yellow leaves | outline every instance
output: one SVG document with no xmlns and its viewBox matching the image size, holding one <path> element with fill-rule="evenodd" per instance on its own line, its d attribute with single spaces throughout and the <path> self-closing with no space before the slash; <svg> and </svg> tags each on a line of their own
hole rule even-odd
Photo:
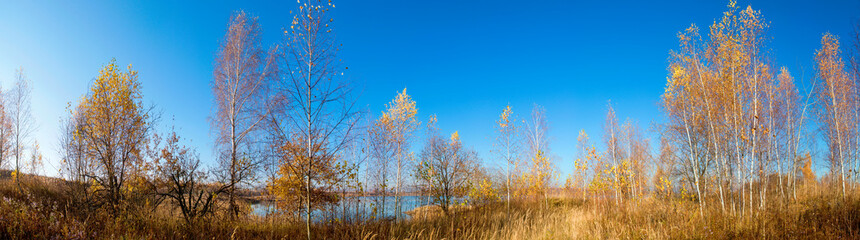
<svg viewBox="0 0 860 240">
<path fill-rule="evenodd" d="M 96 191 L 106 187 L 110 205 L 116 206 L 120 200 L 126 197 L 128 192 L 140 188 L 135 185 L 142 179 L 142 175 L 149 169 L 142 156 L 148 131 L 148 113 L 142 109 L 142 97 L 136 71 L 129 65 L 124 72 L 117 65 L 115 60 L 111 60 L 109 64 L 100 69 L 99 74 L 94 81 L 87 95 L 83 97 L 76 108 L 69 108 L 76 125 L 71 132 L 73 141 L 78 145 L 78 155 L 75 160 L 82 162 L 88 170 L 87 174 L 92 176 L 94 188 L 89 190 Z"/>
<path fill-rule="evenodd" d="M 498 122 L 499 128 L 503 129 L 507 128 L 511 123 L 512 114 L 511 106 L 507 105 L 500 116 L 500 118 Z"/>
<path fill-rule="evenodd" d="M 101 184 L 94 179 L 91 179 L 90 185 L 88 189 L 89 193 L 94 193 L 103 190 L 104 188 Z"/>
<path fill-rule="evenodd" d="M 400 147 L 404 144 L 414 130 L 418 127 L 419 123 L 415 117 L 417 114 L 416 102 L 406 92 L 405 87 L 403 91 L 399 92 L 393 100 L 386 105 L 386 111 L 383 112 L 381 117 L 374 123 L 374 128 L 375 134 L 381 135 L 387 143 L 392 143 Z M 435 116 L 431 116 L 431 122 L 435 123 Z"/>
<path fill-rule="evenodd" d="M 456 132 L 452 133 L 451 137 L 450 137 L 452 145 L 459 144 L 460 140 L 459 134 L 458 131 L 454 131 Z"/>
<path fill-rule="evenodd" d="M 679 79 L 682 79 L 686 77 L 686 70 L 678 64 L 673 64 L 671 67 L 672 75 L 672 79 L 673 83 Z"/>
<path fill-rule="evenodd" d="M 417 113 L 416 102 L 412 100 L 411 96 L 406 93 L 406 87 L 400 92 L 398 93 L 394 100 L 387 105 L 387 114 L 395 121 L 402 122 L 415 121 L 414 118 Z"/>
<path fill-rule="evenodd" d="M 553 176 L 554 175 L 553 168 L 551 161 L 545 154 L 542 150 L 538 150 L 531 158 L 531 164 L 530 168 L 531 172 L 525 176 L 528 181 L 530 191 L 532 195 L 536 197 L 546 191 Z"/>
<path fill-rule="evenodd" d="M 487 178 L 479 178 L 476 184 L 475 182 L 468 195 L 471 200 L 475 203 L 486 203 L 494 201 L 500 199 L 498 191 L 491 181 Z"/>
<path fill-rule="evenodd" d="M 104 134 L 108 134 L 109 128 L 121 121 L 123 124 L 140 125 L 146 124 L 143 119 L 144 116 L 135 111 L 139 109 L 141 95 L 139 83 L 137 81 L 137 72 L 132 70 L 131 64 L 128 68 L 128 71 L 124 73 L 119 71 L 115 64 L 115 60 L 112 60 L 109 65 L 103 68 L 90 90 L 90 95 L 82 100 L 80 107 L 88 122 L 85 126 L 93 128 L 87 129 L 98 135 Z M 116 121 L 118 122 L 103 122 L 106 120 Z"/>
<path fill-rule="evenodd" d="M 302 139 L 293 139 L 285 142 L 277 149 L 280 163 L 277 176 L 268 183 L 267 190 L 283 201 L 279 201 L 278 207 L 284 210 L 291 211 L 299 210 L 300 206 L 296 203 L 304 201 L 310 194 L 310 200 L 314 208 L 319 208 L 323 205 L 339 201 L 336 195 L 331 193 L 331 188 L 341 185 L 348 185 L 350 181 L 354 180 L 356 167 L 340 160 L 334 155 L 330 155 L 323 143 L 318 143 L 311 147 L 310 154 Z M 309 192 L 306 187 L 307 180 L 312 186 Z"/>
</svg>

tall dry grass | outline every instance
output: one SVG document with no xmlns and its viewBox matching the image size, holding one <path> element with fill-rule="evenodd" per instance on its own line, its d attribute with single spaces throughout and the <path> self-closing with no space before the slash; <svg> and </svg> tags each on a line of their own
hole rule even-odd
<svg viewBox="0 0 860 240">
<path fill-rule="evenodd" d="M 699 213 L 699 203 L 689 199 L 664 199 L 648 197 L 627 201 L 619 206 L 606 199 L 597 201 L 561 196 L 551 199 L 548 205 L 541 201 L 513 202 L 509 210 L 504 203 L 493 203 L 456 212 L 451 215 L 397 222 L 355 218 L 350 221 L 331 221 L 316 223 L 312 229 L 314 237 L 321 239 L 738 239 L 860 239 L 860 190 L 843 199 L 839 193 L 826 185 L 816 184 L 805 187 L 796 200 L 771 195 L 767 208 L 743 214 L 722 211 L 715 199 L 709 199 L 703 215 Z M 86 208 L 86 201 L 69 190 L 76 187 L 60 180 L 34 177 L 22 178 L 20 185 L 0 176 L 0 239 L 118 239 L 122 238 L 145 239 L 292 239 L 303 238 L 305 229 L 301 222 L 286 216 L 259 217 L 247 216 L 231 222 L 228 217 L 216 214 L 192 225 L 184 224 L 174 208 L 164 204 L 157 208 L 130 208 L 126 214 L 113 216 L 96 208 Z"/>
</svg>

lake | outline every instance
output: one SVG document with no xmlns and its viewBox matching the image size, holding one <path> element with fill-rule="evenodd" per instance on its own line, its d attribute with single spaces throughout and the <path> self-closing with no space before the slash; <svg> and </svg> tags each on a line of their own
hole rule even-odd
<svg viewBox="0 0 860 240">
<path fill-rule="evenodd" d="M 331 206 L 330 209 L 336 209 L 332 211 L 313 210 L 313 221 L 320 221 L 326 219 L 332 219 L 326 217 L 334 217 L 342 219 L 345 216 L 359 216 L 370 217 L 374 206 L 377 206 L 377 211 L 381 211 L 382 215 L 387 218 L 394 218 L 395 208 L 394 203 L 396 198 L 392 196 L 385 197 L 385 209 L 381 209 L 382 196 L 361 196 L 359 197 L 350 197 L 344 199 L 334 206 Z M 406 220 L 410 218 L 405 212 L 421 206 L 428 205 L 428 198 L 425 196 L 401 196 L 401 211 L 404 212 L 403 216 Z M 275 210 L 271 203 L 262 202 L 257 204 L 252 205 L 252 214 L 258 216 L 266 216 L 270 213 Z M 334 216 L 330 215 L 326 216 L 324 213 L 330 214 L 335 211 Z"/>
</svg>

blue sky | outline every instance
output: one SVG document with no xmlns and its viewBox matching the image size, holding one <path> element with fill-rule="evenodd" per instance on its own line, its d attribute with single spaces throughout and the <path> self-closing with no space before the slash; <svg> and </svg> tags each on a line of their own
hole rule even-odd
<svg viewBox="0 0 860 240">
<path fill-rule="evenodd" d="M 345 74 L 361 93 L 359 103 L 375 115 L 405 86 L 417 102 L 421 119 L 425 122 L 430 114 L 436 114 L 443 132 L 459 131 L 462 140 L 475 148 L 488 164 L 494 164 L 490 153 L 494 122 L 505 105 L 510 103 L 519 116 L 527 117 L 533 103 L 545 106 L 550 123 L 551 147 L 562 175 L 570 172 L 577 133 L 582 128 L 599 144 L 607 100 L 611 99 L 620 118 L 632 118 L 644 129 L 663 120 L 657 104 L 665 83 L 668 52 L 677 46 L 676 33 L 694 23 L 704 29 L 725 11 L 725 1 L 407 1 L 335 1 L 335 32 L 343 47 L 340 56 L 349 69 Z M 59 120 L 66 115 L 67 102 L 75 104 L 86 91 L 99 69 L 115 57 L 120 65 L 132 64 L 139 71 L 146 103 L 154 104 L 163 114 L 161 125 L 175 124 L 180 133 L 192 142 L 207 163 L 212 161 L 212 137 L 207 119 L 212 105 L 210 85 L 214 56 L 231 12 L 241 9 L 260 17 L 265 44 L 274 44 L 281 36 L 281 29 L 289 24 L 296 2 L 238 1 L 5 1 L 0 3 L 0 82 L 5 89 L 11 86 L 15 68 L 22 66 L 33 83 L 33 112 L 38 128 L 32 137 L 39 141 L 47 158 L 45 174 L 55 175 L 59 166 L 57 157 Z M 808 79 L 812 71 L 812 57 L 822 34 L 829 31 L 847 42 L 852 24 L 860 20 L 860 1 L 740 1 L 739 6 L 751 5 L 771 21 L 772 52 L 775 63 L 788 67 L 798 79 Z M 415 145 L 420 145 L 423 137 L 419 136 Z"/>
</svg>

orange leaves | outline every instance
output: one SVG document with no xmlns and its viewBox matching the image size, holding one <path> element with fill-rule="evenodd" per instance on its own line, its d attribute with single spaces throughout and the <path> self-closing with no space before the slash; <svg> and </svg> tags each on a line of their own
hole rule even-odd
<svg viewBox="0 0 860 240">
<path fill-rule="evenodd" d="M 856 76 L 852 76 L 847 73 L 843 62 L 838 38 L 826 32 L 821 39 L 821 48 L 815 52 L 816 70 L 816 77 L 823 85 L 818 91 L 821 109 L 819 116 L 826 142 L 829 148 L 829 158 L 832 170 L 839 173 L 841 178 L 843 196 L 846 190 L 845 182 L 847 175 L 856 170 L 856 163 L 851 156 L 856 155 L 856 150 L 851 146 L 859 134 L 857 129 L 858 113 L 858 93 L 856 89 Z"/>
<path fill-rule="evenodd" d="M 829 33 L 825 33 L 822 37 L 821 42 L 821 48 L 815 52 L 816 65 L 818 72 L 817 76 L 822 82 L 829 93 L 825 92 L 824 95 L 830 97 L 840 97 L 838 96 L 828 96 L 828 94 L 833 95 L 839 94 L 842 95 L 848 94 L 840 91 L 848 91 L 852 84 L 845 71 L 845 65 L 841 57 L 841 53 L 839 39 Z"/>
</svg>

